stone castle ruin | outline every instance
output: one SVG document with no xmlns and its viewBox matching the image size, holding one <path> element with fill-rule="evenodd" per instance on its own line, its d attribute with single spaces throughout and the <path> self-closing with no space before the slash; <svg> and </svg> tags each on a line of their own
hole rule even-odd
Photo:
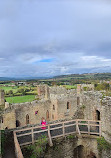
<svg viewBox="0 0 111 158">
<path fill-rule="evenodd" d="M 9 129 L 24 128 L 28 126 L 32 126 L 36 124 L 40 124 L 42 116 L 43 118 L 44 116 L 48 123 L 49 122 L 56 122 L 57 120 L 61 121 L 62 120 L 81 119 L 88 120 L 92 120 L 96 121 L 101 120 L 101 133 L 107 142 L 111 143 L 111 97 L 106 96 L 106 97 L 99 91 L 94 91 L 94 85 L 88 84 L 90 85 L 84 85 L 78 84 L 76 89 L 71 89 L 69 90 L 65 89 L 67 88 L 54 86 L 55 87 L 50 87 L 46 85 L 38 85 L 37 88 L 38 93 L 37 100 L 30 102 L 11 104 L 5 102 L 4 95 L 4 91 L 0 89 L 0 108 L 2 109 L 2 113 L 0 119 L 1 121 L 0 126 L 1 130 L 4 129 L 8 128 Z M 79 138 L 74 141 L 77 141 L 74 151 L 75 154 L 78 150 L 82 152 L 79 153 L 83 153 L 83 146 L 85 151 L 86 155 L 92 151 L 97 155 L 98 155 L 97 144 L 97 140 L 92 138 Z M 110 150 L 103 152 L 103 154 L 102 158 L 110 158 L 111 152 Z M 67 141 L 64 145 L 64 147 L 67 148 Z M 71 152 L 73 155 L 73 150 L 70 146 Z M 106 157 L 104 153 L 108 155 Z M 99 158 L 101 157 L 96 156 Z M 95 157 L 94 155 L 93 158 Z"/>
<path fill-rule="evenodd" d="M 83 87 L 86 87 L 87 85 L 77 85 L 77 90 L 75 89 L 67 90 L 66 88 L 62 87 L 50 87 L 46 85 L 39 85 L 37 86 L 38 92 L 38 97 L 41 99 L 30 102 L 11 104 L 5 103 L 4 97 L 4 93 L 1 89 L 0 94 L 0 107 L 4 108 L 3 107 L 4 104 L 5 106 L 3 112 L 2 111 L 1 121 L 0 125 L 2 130 L 3 129 L 8 128 L 8 129 L 27 126 L 36 124 L 40 124 L 41 118 L 44 117 L 48 121 L 62 120 L 75 119 L 101 120 L 102 122 L 102 136 L 104 136 L 107 141 L 111 143 L 111 97 L 107 97 L 109 96 L 103 98 L 103 94 L 102 93 L 98 91 L 94 91 L 94 86 L 92 85 L 88 85 L 88 86 L 88 90 L 83 91 Z"/>
</svg>

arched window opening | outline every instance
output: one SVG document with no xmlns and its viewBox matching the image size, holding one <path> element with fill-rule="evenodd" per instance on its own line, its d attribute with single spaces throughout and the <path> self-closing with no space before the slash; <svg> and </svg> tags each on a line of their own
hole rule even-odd
<svg viewBox="0 0 111 158">
<path fill-rule="evenodd" d="M 49 118 L 49 111 L 47 109 L 46 116 L 47 121 Z"/>
<path fill-rule="evenodd" d="M 77 105 L 80 105 L 80 97 L 77 97 Z"/>
<path fill-rule="evenodd" d="M 67 109 L 70 109 L 70 105 L 68 101 L 67 104 Z"/>
<path fill-rule="evenodd" d="M 97 109 L 96 111 L 96 119 L 99 120 L 100 120 L 100 113 Z"/>
<path fill-rule="evenodd" d="M 84 156 L 84 146 L 82 145 L 77 146 L 74 150 L 74 157 L 81 158 L 85 157 Z"/>
<path fill-rule="evenodd" d="M 53 110 L 55 110 L 55 105 L 53 105 Z"/>
<path fill-rule="evenodd" d="M 20 127 L 20 121 L 18 120 L 16 120 L 16 127 Z"/>
<path fill-rule="evenodd" d="M 3 123 L 3 116 L 1 119 L 1 123 Z"/>
<path fill-rule="evenodd" d="M 29 115 L 27 113 L 26 118 L 26 124 L 29 124 Z"/>
</svg>

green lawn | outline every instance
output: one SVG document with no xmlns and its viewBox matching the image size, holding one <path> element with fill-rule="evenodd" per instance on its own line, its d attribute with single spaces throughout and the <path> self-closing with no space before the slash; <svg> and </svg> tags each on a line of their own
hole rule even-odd
<svg viewBox="0 0 111 158">
<path fill-rule="evenodd" d="M 10 86 L 11 87 L 5 86 L 7 87 L 3 86 L 0 86 L 0 89 L 3 89 L 6 93 L 6 91 L 13 90 L 14 93 L 17 92 L 18 89 L 17 86 L 12 87 Z"/>
<path fill-rule="evenodd" d="M 21 96 L 9 97 L 5 97 L 6 101 L 10 103 L 17 103 L 30 102 L 34 100 L 35 99 L 35 95 L 24 95 L 26 96 Z"/>
<path fill-rule="evenodd" d="M 30 94 L 32 93 L 33 96 L 33 94 L 37 94 L 37 89 L 38 88 L 34 87 L 20 86 L 19 87 L 15 86 L 14 87 L 10 86 L 9 87 L 7 86 L 0 86 L 0 89 L 2 89 L 6 92 L 5 93 L 10 91 L 11 89 L 13 92 L 13 94 L 17 93 L 18 90 L 23 89 L 28 89 L 31 91 L 25 93 Z M 30 90 L 30 89 L 31 89 L 32 90 Z"/>
<path fill-rule="evenodd" d="M 70 85 L 65 85 L 63 86 L 67 89 L 76 89 L 76 86 Z"/>
</svg>

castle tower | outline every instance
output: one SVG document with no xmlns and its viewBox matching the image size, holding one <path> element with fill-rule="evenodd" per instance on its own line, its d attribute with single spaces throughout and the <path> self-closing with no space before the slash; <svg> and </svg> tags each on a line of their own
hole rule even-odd
<svg viewBox="0 0 111 158">
<path fill-rule="evenodd" d="M 45 86 L 43 85 L 38 85 L 37 88 L 37 92 L 39 97 L 42 98 L 44 97 L 45 93 Z"/>
<path fill-rule="evenodd" d="M 4 91 L 5 90 L 0 89 L 0 108 L 4 108 L 5 106 Z"/>
<path fill-rule="evenodd" d="M 49 99 L 49 95 L 50 97 L 49 92 L 49 88 L 46 84 L 45 86 L 45 99 Z"/>
<path fill-rule="evenodd" d="M 81 84 L 77 84 L 77 94 L 78 96 L 81 92 Z"/>
</svg>

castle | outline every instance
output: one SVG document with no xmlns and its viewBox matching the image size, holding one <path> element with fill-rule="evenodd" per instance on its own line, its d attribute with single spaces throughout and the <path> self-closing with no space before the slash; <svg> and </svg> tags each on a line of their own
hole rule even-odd
<svg viewBox="0 0 111 158">
<path fill-rule="evenodd" d="M 3 112 L 2 111 L 1 121 L 0 125 L 2 130 L 3 129 L 8 128 L 8 129 L 27 126 L 27 125 L 40 124 L 41 118 L 44 117 L 48 121 L 52 121 L 64 119 L 64 120 L 71 119 L 77 119 L 100 120 L 102 121 L 102 136 L 104 136 L 107 141 L 111 143 L 110 130 L 111 132 L 111 97 L 105 96 L 104 98 L 102 93 L 98 91 L 94 91 L 94 85 L 77 85 L 77 91 L 76 89 L 72 89 L 68 90 L 66 88 L 62 87 L 50 87 L 46 85 L 37 85 L 39 100 L 37 100 L 30 102 L 23 103 L 9 104 L 6 101 L 5 106 Z M 3 108 L 4 102 L 4 98 L 3 91 L 0 91 L 1 95 L 0 96 L 0 103 Z M 85 92 L 83 87 L 87 87 L 87 92 L 86 90 Z"/>
</svg>

